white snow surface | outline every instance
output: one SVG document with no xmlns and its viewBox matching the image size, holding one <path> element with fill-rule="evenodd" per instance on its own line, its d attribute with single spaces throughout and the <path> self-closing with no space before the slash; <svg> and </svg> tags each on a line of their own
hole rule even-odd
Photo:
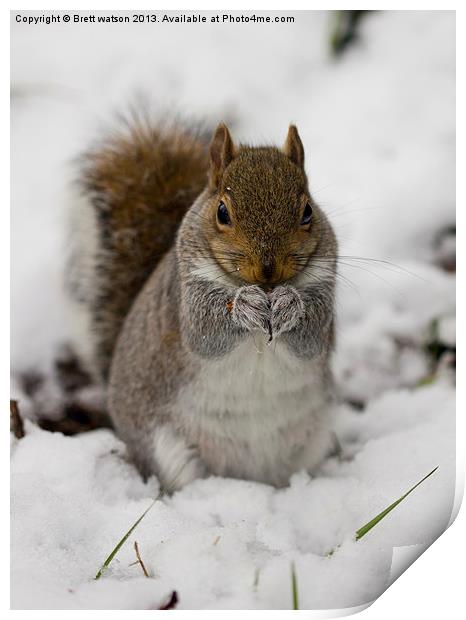
<svg viewBox="0 0 466 620">
<path fill-rule="evenodd" d="M 12 26 L 12 371 L 38 370 L 47 373 L 61 343 L 79 338 L 79 328 L 62 287 L 72 160 L 106 121 L 138 92 L 148 92 L 158 115 L 169 109 L 214 123 L 227 117 L 238 140 L 281 144 L 290 121 L 296 122 L 305 145 L 311 190 L 335 225 L 342 255 L 338 296 L 338 333 L 334 365 L 340 404 L 335 431 L 342 448 L 342 456 L 329 458 L 313 477 L 301 471 L 281 490 L 248 481 L 212 478 L 195 482 L 173 496 L 156 502 L 99 580 L 92 579 L 107 555 L 159 492 L 155 477 L 144 483 L 126 457 L 124 445 L 107 429 L 70 437 L 41 430 L 34 423 L 33 406 L 13 380 L 12 392 L 27 420 L 25 438 L 12 441 L 12 608 L 157 609 L 175 589 L 182 609 L 289 609 L 292 605 L 290 567 L 295 564 L 301 609 L 346 608 L 374 600 L 390 583 L 393 547 L 431 543 L 448 526 L 455 494 L 455 455 L 454 388 L 451 371 L 445 368 L 434 376 L 423 348 L 433 320 L 438 319 L 439 337 L 448 347 L 454 345 L 455 277 L 435 264 L 438 232 L 455 224 L 454 139 L 455 22 L 453 12 L 384 12 L 370 14 L 361 25 L 361 40 L 337 61 L 328 56 L 329 15 L 318 12 L 297 13 L 295 25 L 138 25 Z M 438 465 L 439 469 L 363 539 L 355 541 L 354 532 Z M 133 547 L 135 539 L 151 578 L 144 577 Z M 367 257 L 387 262 L 360 261 Z"/>
</svg>

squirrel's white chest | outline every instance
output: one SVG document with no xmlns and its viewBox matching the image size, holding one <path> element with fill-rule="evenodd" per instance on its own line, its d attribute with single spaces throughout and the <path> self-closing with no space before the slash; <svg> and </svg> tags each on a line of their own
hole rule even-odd
<svg viewBox="0 0 466 620">
<path fill-rule="evenodd" d="M 249 477 L 253 471 L 257 480 L 257 472 L 263 472 L 259 479 L 276 484 L 285 483 L 292 472 L 318 461 L 328 446 L 328 413 L 327 400 L 322 378 L 322 367 L 318 360 L 302 360 L 293 355 L 283 342 L 277 341 L 268 345 L 262 335 L 254 334 L 222 359 L 203 363 L 196 379 L 181 392 L 178 411 L 184 418 L 183 427 L 188 429 L 189 440 L 199 447 L 202 457 L 216 474 Z M 310 449 L 310 454 L 302 454 L 306 446 Z"/>
<path fill-rule="evenodd" d="M 268 344 L 264 335 L 255 332 L 229 354 L 218 360 L 204 364 L 196 384 L 199 394 L 208 394 L 208 402 L 203 403 L 207 409 L 222 414 L 223 410 L 240 415 L 257 413 L 268 409 L 283 398 L 286 392 L 288 397 L 301 391 L 308 383 L 312 373 L 308 362 L 304 362 L 288 351 L 287 346 L 278 341 Z"/>
</svg>

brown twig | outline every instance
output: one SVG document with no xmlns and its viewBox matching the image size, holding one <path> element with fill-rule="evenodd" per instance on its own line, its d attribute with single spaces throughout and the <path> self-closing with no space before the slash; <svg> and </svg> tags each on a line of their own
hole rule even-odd
<svg viewBox="0 0 466 620">
<path fill-rule="evenodd" d="M 150 576 L 141 557 L 139 550 L 138 544 L 135 540 L 134 545 L 134 547 L 137 559 L 137 563 L 136 561 L 135 564 L 138 563 L 140 564 L 142 569 L 145 576 L 149 578 Z"/>
<path fill-rule="evenodd" d="M 16 438 L 19 439 L 23 438 L 25 436 L 23 420 L 20 414 L 17 401 L 10 399 L 10 428 Z"/>
</svg>

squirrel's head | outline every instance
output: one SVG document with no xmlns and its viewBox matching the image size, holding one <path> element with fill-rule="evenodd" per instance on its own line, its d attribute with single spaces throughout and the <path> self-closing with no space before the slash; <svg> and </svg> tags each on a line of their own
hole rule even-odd
<svg viewBox="0 0 466 620">
<path fill-rule="evenodd" d="M 257 283 L 263 286 L 271 286 L 294 277 L 305 268 L 319 241 L 322 215 L 310 196 L 307 179 L 304 168 L 304 149 L 296 127 L 290 126 L 283 148 L 235 146 L 228 129 L 223 123 L 216 129 L 210 148 L 209 197 L 205 203 L 203 215 L 207 220 L 207 239 L 215 259 L 227 273 L 248 283 Z"/>
</svg>

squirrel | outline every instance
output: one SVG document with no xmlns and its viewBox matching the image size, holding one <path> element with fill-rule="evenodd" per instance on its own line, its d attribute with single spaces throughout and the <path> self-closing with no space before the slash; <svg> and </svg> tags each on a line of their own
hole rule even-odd
<svg viewBox="0 0 466 620">
<path fill-rule="evenodd" d="M 79 184 L 82 197 L 77 217 L 86 237 L 86 249 L 78 243 L 71 255 L 70 289 L 85 309 L 90 324 L 92 369 L 106 387 L 109 416 L 144 478 L 156 474 L 162 487 L 173 491 L 198 478 L 214 475 L 258 481 L 280 487 L 287 485 L 292 474 L 302 469 L 312 472 L 331 451 L 333 396 L 330 358 L 334 343 L 337 242 L 331 224 L 310 194 L 304 163 L 304 148 L 296 127 L 291 124 L 283 147 L 236 145 L 225 123 L 218 126 L 209 145 L 205 135 L 176 125 L 168 127 L 136 120 L 83 155 Z"/>
</svg>

